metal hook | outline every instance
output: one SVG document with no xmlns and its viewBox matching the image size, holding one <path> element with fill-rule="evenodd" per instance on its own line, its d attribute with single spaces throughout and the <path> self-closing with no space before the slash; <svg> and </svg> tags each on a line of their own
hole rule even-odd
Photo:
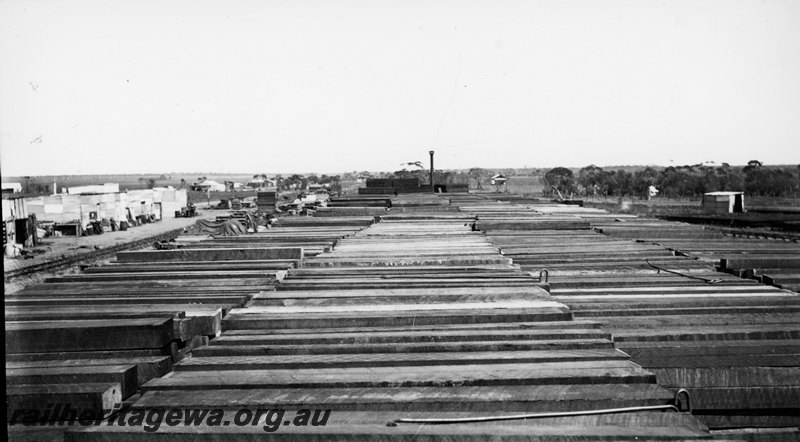
<svg viewBox="0 0 800 442">
<path fill-rule="evenodd" d="M 683 388 L 676 391 L 673 401 L 673 405 L 680 411 L 685 412 L 691 412 L 691 399 L 689 391 Z M 680 396 L 685 396 L 685 401 L 681 401 Z M 682 405 L 686 405 L 686 409 L 682 409 Z"/>
<path fill-rule="evenodd" d="M 545 280 L 543 281 L 547 283 L 549 279 L 549 273 L 547 269 L 542 269 L 540 272 L 539 277 L 539 281 L 542 282 L 542 277 L 543 273 L 545 276 Z"/>
</svg>

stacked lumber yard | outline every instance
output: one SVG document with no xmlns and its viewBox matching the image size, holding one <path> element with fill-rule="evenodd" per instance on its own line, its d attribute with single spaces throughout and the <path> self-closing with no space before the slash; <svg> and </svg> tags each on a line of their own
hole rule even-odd
<svg viewBox="0 0 800 442">
<path fill-rule="evenodd" d="M 170 249 L 120 252 L 113 261 L 25 288 L 6 298 L 7 410 L 68 403 L 97 411 L 98 425 L 10 425 L 14 440 L 114 441 L 163 440 L 599 440 L 795 440 L 800 434 L 800 302 L 795 278 L 800 267 L 800 245 L 792 240 L 737 238 L 697 226 L 616 214 L 583 207 L 492 195 L 402 193 L 404 183 L 388 182 L 356 196 L 335 198 L 312 217 L 281 217 L 267 232 L 228 237 L 180 237 Z M 125 416 L 167 414 L 179 410 L 219 410 L 221 419 L 186 425 L 119 425 Z"/>
</svg>

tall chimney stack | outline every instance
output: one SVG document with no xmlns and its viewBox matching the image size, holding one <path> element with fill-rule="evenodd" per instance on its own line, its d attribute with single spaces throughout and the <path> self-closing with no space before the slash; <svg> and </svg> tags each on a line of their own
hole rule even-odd
<svg viewBox="0 0 800 442">
<path fill-rule="evenodd" d="M 434 184 L 434 152 L 432 149 L 430 152 L 429 150 L 430 158 L 430 184 L 432 189 L 432 193 L 435 193 Z"/>
</svg>

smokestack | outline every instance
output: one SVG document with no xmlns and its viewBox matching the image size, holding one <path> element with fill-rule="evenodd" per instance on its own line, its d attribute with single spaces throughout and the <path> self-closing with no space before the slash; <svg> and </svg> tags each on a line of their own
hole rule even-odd
<svg viewBox="0 0 800 442">
<path fill-rule="evenodd" d="M 430 152 L 429 150 L 430 158 L 430 184 L 432 189 L 432 193 L 435 193 L 434 184 L 434 152 L 432 149 Z"/>
</svg>

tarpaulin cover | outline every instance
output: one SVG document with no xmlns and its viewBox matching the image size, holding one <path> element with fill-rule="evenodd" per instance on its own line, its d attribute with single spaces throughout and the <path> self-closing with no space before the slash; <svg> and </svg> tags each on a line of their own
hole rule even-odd
<svg viewBox="0 0 800 442">
<path fill-rule="evenodd" d="M 241 223 L 236 220 L 215 221 L 205 220 L 198 220 L 188 233 L 195 234 L 205 234 L 227 236 L 232 236 L 245 234 L 247 233 L 245 228 Z"/>
</svg>

